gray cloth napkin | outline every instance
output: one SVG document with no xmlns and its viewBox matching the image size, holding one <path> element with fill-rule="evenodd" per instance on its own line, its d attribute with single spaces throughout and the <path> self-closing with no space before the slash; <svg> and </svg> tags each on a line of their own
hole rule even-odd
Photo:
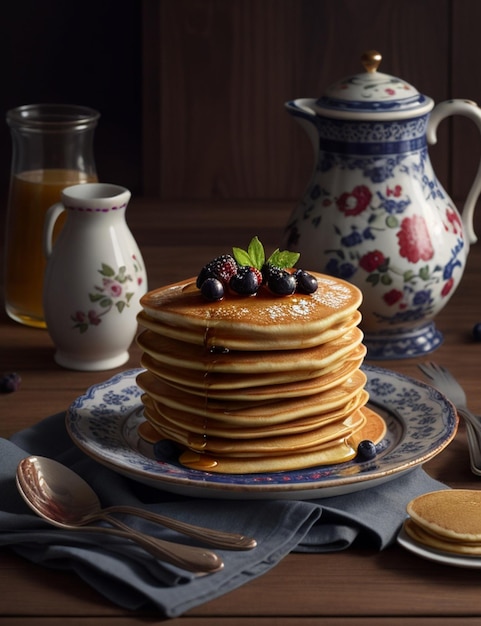
<svg viewBox="0 0 481 626">
<path fill-rule="evenodd" d="M 432 479 L 420 468 L 382 485 L 352 494 L 311 501 L 270 500 L 266 501 L 198 499 L 180 496 L 151 488 L 119 475 L 84 455 L 72 442 L 65 429 L 63 413 L 53 416 L 13 436 L 10 440 L 0 439 L 0 545 L 10 547 L 25 558 L 49 567 L 74 571 L 86 582 L 113 602 L 127 609 L 156 609 L 168 618 L 178 616 L 196 606 L 226 593 L 267 572 L 291 551 L 326 552 L 345 549 L 352 545 L 381 550 L 393 541 L 403 521 L 407 502 L 422 493 L 446 487 Z M 15 474 L 18 461 L 31 454 L 51 457 L 70 467 L 88 481 L 98 494 L 104 506 L 115 504 L 130 504 L 201 525 L 242 533 L 256 538 L 258 546 L 250 551 L 216 550 L 225 562 L 224 570 L 200 577 L 155 559 L 130 542 L 108 537 L 99 542 L 99 536 L 82 532 L 72 532 L 55 528 L 34 515 L 17 492 Z M 139 518 L 129 517 L 127 521 L 137 528 L 161 538 L 193 543 L 188 538 Z"/>
</svg>

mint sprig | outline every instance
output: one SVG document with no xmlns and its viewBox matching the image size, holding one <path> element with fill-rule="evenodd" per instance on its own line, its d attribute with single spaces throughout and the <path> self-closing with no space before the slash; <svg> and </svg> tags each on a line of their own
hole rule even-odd
<svg viewBox="0 0 481 626">
<path fill-rule="evenodd" d="M 260 271 L 266 262 L 264 246 L 256 235 L 249 243 L 247 251 L 237 247 L 233 247 L 233 255 L 237 263 L 242 266 L 252 266 Z M 267 260 L 267 264 L 284 269 L 288 269 L 294 267 L 300 257 L 300 253 L 276 249 Z"/>
</svg>

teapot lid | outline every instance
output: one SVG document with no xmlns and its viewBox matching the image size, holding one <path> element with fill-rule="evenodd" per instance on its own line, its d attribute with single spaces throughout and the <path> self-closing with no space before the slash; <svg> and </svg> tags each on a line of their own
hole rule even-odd
<svg viewBox="0 0 481 626">
<path fill-rule="evenodd" d="M 382 59 L 381 54 L 373 49 L 364 53 L 361 58 L 365 72 L 344 78 L 330 86 L 322 97 L 316 101 L 315 111 L 321 115 L 334 118 L 348 119 L 401 119 L 425 114 L 433 108 L 434 104 L 432 99 L 419 93 L 412 85 L 401 79 L 390 75 L 377 72 Z"/>
</svg>

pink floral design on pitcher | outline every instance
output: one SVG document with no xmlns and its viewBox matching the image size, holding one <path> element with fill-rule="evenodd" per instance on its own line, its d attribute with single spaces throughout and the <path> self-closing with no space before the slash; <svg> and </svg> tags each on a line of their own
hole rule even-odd
<svg viewBox="0 0 481 626">
<path fill-rule="evenodd" d="M 399 244 L 399 251 L 401 256 L 408 259 L 411 263 L 416 263 L 420 260 L 427 261 L 433 259 L 434 251 L 426 224 L 425 220 L 422 216 L 416 215 L 403 218 L 397 236 Z"/>
<path fill-rule="evenodd" d="M 142 280 L 127 273 L 126 266 L 121 266 L 116 272 L 109 264 L 103 263 L 101 267 L 98 271 L 102 277 L 102 281 L 101 285 L 94 285 L 93 291 L 89 293 L 89 299 L 91 303 L 97 305 L 98 309 L 90 309 L 88 312 L 78 311 L 71 315 L 71 319 L 74 323 L 73 329 L 77 329 L 82 333 L 86 332 L 90 326 L 98 326 L 102 321 L 102 317 L 106 315 L 112 310 L 117 310 L 119 314 L 127 307 L 129 307 L 131 301 L 135 294 L 135 288 L 130 285 L 140 285 Z M 134 255 L 134 270 L 136 273 L 141 271 L 141 266 Z"/>
</svg>

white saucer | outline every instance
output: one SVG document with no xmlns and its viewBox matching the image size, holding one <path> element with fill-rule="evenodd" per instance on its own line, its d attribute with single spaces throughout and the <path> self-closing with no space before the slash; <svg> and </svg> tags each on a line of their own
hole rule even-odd
<svg viewBox="0 0 481 626">
<path fill-rule="evenodd" d="M 403 527 L 397 537 L 397 542 L 403 547 L 416 555 L 434 562 L 457 567 L 477 569 L 481 569 L 481 557 L 471 556 L 463 556 L 431 548 L 418 543 L 409 536 Z"/>
</svg>

